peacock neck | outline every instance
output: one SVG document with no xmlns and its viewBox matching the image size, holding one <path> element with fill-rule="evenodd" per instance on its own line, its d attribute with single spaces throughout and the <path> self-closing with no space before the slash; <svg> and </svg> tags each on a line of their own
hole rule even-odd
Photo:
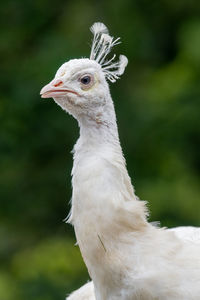
<svg viewBox="0 0 200 300">
<path fill-rule="evenodd" d="M 82 208 L 87 207 L 86 202 L 89 201 L 89 205 L 98 203 L 98 201 L 105 204 L 104 208 L 109 207 L 108 203 L 112 203 L 111 198 L 120 198 L 118 205 L 116 200 L 113 205 L 121 208 L 120 215 L 117 219 L 118 224 L 121 224 L 123 228 L 126 227 L 132 230 L 137 230 L 146 226 L 146 210 L 144 201 L 139 201 L 135 195 L 131 181 L 126 168 L 126 164 L 120 144 L 118 133 L 114 108 L 112 102 L 109 108 L 105 109 L 104 113 L 85 118 L 86 117 L 79 118 L 80 136 L 74 148 L 74 162 L 72 172 L 72 179 L 73 191 L 79 191 L 83 188 L 84 190 L 89 181 L 89 186 L 86 192 L 87 196 L 83 199 L 76 200 L 79 198 L 79 194 L 73 193 L 76 196 L 72 198 L 72 207 L 75 203 L 82 203 Z M 107 197 L 105 192 L 103 196 L 98 190 L 105 187 L 108 188 Z M 90 202 L 90 199 L 96 199 L 95 202 Z M 130 203 L 129 209 L 124 208 L 129 204 Z M 100 214 L 101 218 L 103 214 L 103 209 Z M 94 183 L 90 186 L 90 182 Z M 121 217 L 122 217 L 122 221 L 120 222 Z"/>
<path fill-rule="evenodd" d="M 105 106 L 101 107 L 96 111 L 89 112 L 87 116 L 83 115 L 84 116 L 79 116 L 78 121 L 80 129 L 80 134 L 79 143 L 89 148 L 92 146 L 96 146 L 100 147 L 105 146 L 109 146 L 121 152 L 120 142 L 119 141 L 118 130 L 116 120 L 115 112 L 113 104 L 110 100 Z"/>
<path fill-rule="evenodd" d="M 72 208 L 69 222 L 74 225 L 77 241 L 83 257 L 96 288 L 105 282 L 105 278 L 109 280 L 110 273 L 116 274 L 114 282 L 123 277 L 119 271 L 122 267 L 118 265 L 118 261 L 124 266 L 129 266 L 129 246 L 126 247 L 126 253 L 121 251 L 121 242 L 130 245 L 128 237 L 132 236 L 132 239 L 140 233 L 145 231 L 147 226 L 145 211 L 145 205 L 142 201 L 138 201 L 136 197 L 127 171 L 125 162 L 119 140 L 115 114 L 114 110 L 105 109 L 102 114 L 98 114 L 87 117 L 79 117 L 80 137 L 74 148 L 74 161 L 72 173 L 72 184 L 73 188 L 72 203 Z"/>
</svg>

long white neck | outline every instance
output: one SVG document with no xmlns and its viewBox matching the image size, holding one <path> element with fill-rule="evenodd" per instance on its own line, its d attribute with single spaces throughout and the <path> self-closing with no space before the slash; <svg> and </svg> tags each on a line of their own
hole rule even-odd
<svg viewBox="0 0 200 300">
<path fill-rule="evenodd" d="M 74 148 L 74 162 L 72 172 L 73 197 L 72 198 L 72 215 L 70 219 L 71 222 L 78 222 L 81 212 L 86 208 L 88 203 L 94 207 L 100 203 L 106 204 L 103 209 L 108 208 L 110 204 L 112 209 L 117 207 L 121 209 L 117 222 L 119 226 L 121 220 L 123 224 L 130 228 L 143 227 L 146 223 L 146 210 L 143 202 L 137 200 L 130 178 L 127 171 L 124 157 L 121 148 L 119 140 L 114 107 L 110 95 L 108 95 L 109 98 L 105 106 L 102 107 L 90 115 L 86 116 L 79 116 L 78 120 L 80 128 L 80 136 Z M 83 189 L 86 198 L 80 196 Z M 107 194 L 102 195 L 102 190 L 106 191 Z M 103 218 L 104 211 L 99 212 Z M 90 186 L 90 180 L 94 184 Z M 89 184 L 87 190 L 84 189 Z M 115 194 L 118 195 L 115 200 Z"/>
<path fill-rule="evenodd" d="M 80 137 L 74 148 L 74 163 L 72 173 L 72 183 L 73 187 L 72 204 L 72 210 L 69 222 L 73 223 L 75 230 L 78 244 L 92 279 L 98 284 L 100 278 L 103 279 L 105 274 L 99 274 L 100 270 L 107 272 L 105 269 L 101 269 L 100 265 L 105 257 L 119 249 L 118 245 L 127 233 L 138 232 L 144 231 L 147 226 L 145 206 L 142 201 L 137 200 L 126 167 L 119 140 L 114 109 L 112 102 L 110 101 L 107 107 L 105 107 L 93 117 L 85 118 L 79 118 L 80 133 Z M 119 250 L 116 254 L 119 258 L 121 255 Z"/>
</svg>

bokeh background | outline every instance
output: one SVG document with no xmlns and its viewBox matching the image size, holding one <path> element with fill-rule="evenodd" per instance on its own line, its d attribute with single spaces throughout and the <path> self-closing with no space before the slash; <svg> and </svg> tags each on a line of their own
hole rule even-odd
<svg viewBox="0 0 200 300">
<path fill-rule="evenodd" d="M 137 195 L 142 199 L 148 200 L 151 213 L 150 221 L 160 220 L 162 226 L 196 225 L 200 226 L 200 37 L 200 1 L 148 0 L 111 0 L 107 1 L 77 0 L 70 1 L 30 0 L 1 0 L 0 32 L 1 42 L 0 48 L 1 66 L 0 124 L 1 129 L 0 148 L 0 300 L 51 300 L 64 299 L 65 295 L 85 282 L 89 279 L 78 248 L 74 246 L 75 241 L 73 229 L 62 221 L 68 215 L 71 194 L 70 171 L 72 167 L 72 157 L 70 152 L 78 136 L 78 129 L 76 121 L 66 114 L 50 99 L 40 99 L 39 92 L 41 87 L 50 81 L 61 64 L 71 58 L 88 57 L 92 36 L 88 28 L 96 21 L 104 22 L 109 28 L 112 35 L 122 37 L 122 43 L 114 50 L 118 54 L 125 54 L 129 60 L 129 64 L 121 80 L 111 85 L 111 91 L 115 104 L 121 141 L 130 174 L 136 188 Z"/>
</svg>

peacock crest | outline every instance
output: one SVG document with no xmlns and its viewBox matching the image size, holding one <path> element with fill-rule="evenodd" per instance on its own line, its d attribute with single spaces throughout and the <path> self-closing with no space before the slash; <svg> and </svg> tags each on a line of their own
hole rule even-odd
<svg viewBox="0 0 200 300">
<path fill-rule="evenodd" d="M 90 60 L 94 60 L 100 64 L 104 73 L 106 78 L 112 82 L 115 82 L 124 72 L 126 65 L 127 67 L 128 60 L 126 56 L 122 55 L 119 56 L 119 61 L 115 61 L 116 54 L 115 56 L 115 53 L 111 59 L 107 59 L 108 54 L 111 52 L 112 48 L 120 43 L 120 38 L 115 39 L 109 35 L 109 32 L 107 28 L 103 23 L 97 22 L 92 25 L 90 29 L 94 36 L 93 39 L 90 56 Z"/>
</svg>

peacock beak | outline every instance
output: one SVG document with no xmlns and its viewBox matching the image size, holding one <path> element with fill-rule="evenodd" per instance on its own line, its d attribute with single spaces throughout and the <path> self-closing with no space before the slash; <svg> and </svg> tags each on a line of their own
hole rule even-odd
<svg viewBox="0 0 200 300">
<path fill-rule="evenodd" d="M 72 93 L 77 95 L 78 97 L 79 95 L 76 91 L 69 89 L 68 88 L 63 86 L 64 84 L 62 80 L 58 79 L 55 79 L 50 82 L 50 83 L 46 85 L 41 89 L 40 94 L 42 98 L 51 98 L 62 97 L 62 96 L 67 94 L 68 93 Z"/>
</svg>

